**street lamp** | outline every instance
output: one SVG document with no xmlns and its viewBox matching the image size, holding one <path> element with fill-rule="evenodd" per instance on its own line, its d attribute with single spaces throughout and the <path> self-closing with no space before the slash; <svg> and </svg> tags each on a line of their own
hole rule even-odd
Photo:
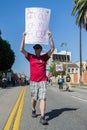
<svg viewBox="0 0 87 130">
<path fill-rule="evenodd" d="M 67 74 L 67 43 L 62 42 L 61 45 L 61 47 L 65 45 L 66 55 L 66 76 Z"/>
</svg>

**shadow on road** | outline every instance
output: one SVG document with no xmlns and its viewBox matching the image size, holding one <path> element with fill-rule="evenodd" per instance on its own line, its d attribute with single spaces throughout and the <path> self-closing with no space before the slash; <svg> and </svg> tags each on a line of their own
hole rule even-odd
<svg viewBox="0 0 87 130">
<path fill-rule="evenodd" d="M 71 89 L 67 90 L 63 90 L 63 92 L 75 92 L 75 90 L 69 90 Z"/>
<path fill-rule="evenodd" d="M 53 119 L 54 118 L 58 117 L 58 116 L 64 112 L 69 111 L 75 111 L 79 108 L 60 108 L 62 109 L 57 109 L 51 110 L 51 111 L 46 113 L 47 118 L 46 118 L 48 121 Z"/>
</svg>

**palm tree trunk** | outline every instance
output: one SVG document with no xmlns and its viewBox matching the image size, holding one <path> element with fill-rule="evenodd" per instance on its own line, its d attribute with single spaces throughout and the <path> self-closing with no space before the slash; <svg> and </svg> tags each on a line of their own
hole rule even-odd
<svg viewBox="0 0 87 130">
<path fill-rule="evenodd" d="M 79 82 L 81 86 L 82 83 L 82 27 L 80 22 L 80 46 L 79 44 L 80 50 L 80 81 Z"/>
</svg>

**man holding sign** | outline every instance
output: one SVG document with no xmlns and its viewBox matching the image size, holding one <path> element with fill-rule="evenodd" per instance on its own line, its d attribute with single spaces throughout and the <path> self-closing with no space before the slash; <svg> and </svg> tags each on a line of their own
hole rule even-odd
<svg viewBox="0 0 87 130">
<path fill-rule="evenodd" d="M 25 32 L 23 33 L 23 37 L 20 47 L 20 51 L 24 54 L 26 58 L 30 63 L 30 82 L 31 96 L 32 100 L 31 98 L 32 108 L 32 117 L 36 117 L 36 103 L 38 98 L 40 102 L 40 110 L 41 114 L 40 123 L 44 125 L 48 124 L 47 123 L 47 119 L 46 121 L 45 116 L 46 100 L 46 93 L 47 89 L 46 82 L 47 84 L 46 68 L 46 64 L 51 55 L 55 48 L 54 43 L 53 41 L 51 32 L 48 32 L 48 35 L 50 43 L 50 47 L 51 47 L 49 51 L 45 54 L 41 55 L 42 47 L 40 44 L 35 44 L 33 47 L 35 51 L 35 54 L 32 54 L 28 52 L 24 49 L 25 39 L 25 38 L 27 35 L 27 33 Z"/>
</svg>

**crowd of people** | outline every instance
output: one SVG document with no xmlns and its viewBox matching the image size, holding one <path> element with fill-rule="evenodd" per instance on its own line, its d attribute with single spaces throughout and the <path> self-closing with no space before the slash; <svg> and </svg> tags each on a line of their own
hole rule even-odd
<svg viewBox="0 0 87 130">
<path fill-rule="evenodd" d="M 29 80 L 26 79 L 26 76 L 25 78 L 21 77 L 17 77 L 17 76 L 13 74 L 11 77 L 12 78 L 8 78 L 6 74 L 4 73 L 3 73 L 0 79 L 0 85 L 2 88 L 6 88 L 8 86 L 18 86 L 29 85 Z"/>
</svg>

